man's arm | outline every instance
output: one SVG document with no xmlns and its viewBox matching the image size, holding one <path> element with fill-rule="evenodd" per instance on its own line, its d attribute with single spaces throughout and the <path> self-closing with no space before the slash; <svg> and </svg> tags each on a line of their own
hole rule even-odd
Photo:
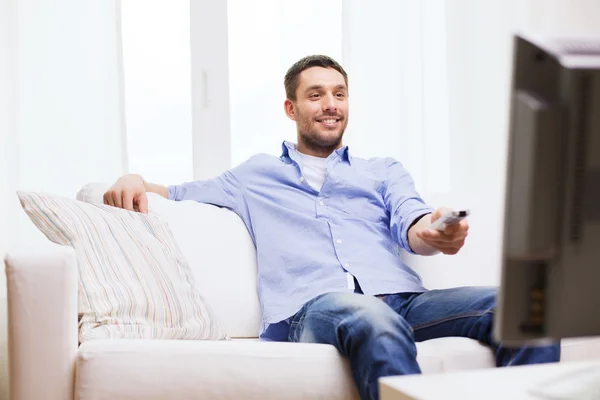
<svg viewBox="0 0 600 400">
<path fill-rule="evenodd" d="M 419 237 L 418 233 L 428 229 L 432 222 L 431 218 L 432 214 L 431 213 L 423 216 L 410 227 L 408 233 L 408 237 L 409 245 L 414 252 L 415 253 L 421 255 L 426 255 L 426 256 L 438 254 L 439 250 L 428 244 Z"/>
<path fill-rule="evenodd" d="M 151 183 L 150 183 L 144 180 L 144 185 L 146 192 L 149 192 L 158 194 L 162 196 L 163 197 L 168 199 L 169 195 L 168 187 L 160 185 Z"/>
<path fill-rule="evenodd" d="M 410 175 L 402 165 L 402 164 L 392 159 L 386 159 L 386 174 L 384 196 L 384 201 L 390 216 L 390 230 L 393 238 L 404 250 L 412 254 L 428 255 L 434 252 L 422 242 L 413 234 L 430 221 L 430 215 L 434 210 L 424 202 L 416 190 L 412 179 Z"/>
<path fill-rule="evenodd" d="M 164 186 L 147 182 L 140 175 L 132 174 L 121 177 L 104 195 L 104 203 L 112 206 L 126 209 L 132 211 L 137 210 L 143 213 L 148 213 L 147 192 L 156 193 L 165 198 L 176 201 L 191 200 L 227 208 L 234 211 L 239 211 L 240 194 L 241 186 L 233 171 L 226 171 L 220 176 L 207 180 L 188 182 L 180 185 Z M 239 174 L 242 165 L 235 168 Z"/>
<path fill-rule="evenodd" d="M 464 244 L 469 228 L 467 220 L 463 220 L 458 224 L 447 227 L 443 232 L 430 230 L 429 226 L 444 214 L 451 210 L 447 208 L 439 208 L 435 210 L 424 202 L 416 191 L 412 179 L 409 174 L 400 163 L 388 158 L 387 165 L 387 175 L 384 196 L 384 200 L 390 214 L 390 228 L 392 235 L 404 250 L 410 253 L 428 256 L 437 254 L 441 252 L 445 254 L 456 254 Z"/>
</svg>

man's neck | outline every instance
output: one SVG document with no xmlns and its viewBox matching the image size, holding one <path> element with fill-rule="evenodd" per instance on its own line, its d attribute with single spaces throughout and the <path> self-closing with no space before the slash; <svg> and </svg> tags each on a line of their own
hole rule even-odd
<svg viewBox="0 0 600 400">
<path fill-rule="evenodd" d="M 336 150 L 342 147 L 342 143 L 335 147 L 329 148 L 323 148 L 321 147 L 317 148 L 311 147 L 299 142 L 297 146 L 297 151 L 305 155 L 322 158 L 326 158 L 330 155 Z"/>
</svg>

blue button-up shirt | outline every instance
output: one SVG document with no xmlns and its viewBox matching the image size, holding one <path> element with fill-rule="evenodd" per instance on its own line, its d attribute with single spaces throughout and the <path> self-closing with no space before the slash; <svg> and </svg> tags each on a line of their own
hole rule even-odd
<svg viewBox="0 0 600 400">
<path fill-rule="evenodd" d="M 375 158 L 367 160 L 351 156 L 347 146 L 336 150 L 328 157 L 325 179 L 320 191 L 311 187 L 303 177 L 298 151 L 293 143 L 283 142 L 283 153 L 279 158 L 264 154 L 255 155 L 245 162 L 213 179 L 192 182 L 169 187 L 169 200 L 193 200 L 231 209 L 242 218 L 256 246 L 258 273 L 258 294 L 262 310 L 263 323 L 261 333 L 270 325 L 285 320 L 295 314 L 305 302 L 323 293 L 352 291 L 348 284 L 348 273 L 352 274 L 360 284 L 363 293 L 373 295 L 404 292 L 425 292 L 420 276 L 401 260 L 399 248 L 412 252 L 408 242 L 408 229 L 417 218 L 433 211 L 416 192 L 410 175 L 400 163 L 390 158 Z"/>
</svg>

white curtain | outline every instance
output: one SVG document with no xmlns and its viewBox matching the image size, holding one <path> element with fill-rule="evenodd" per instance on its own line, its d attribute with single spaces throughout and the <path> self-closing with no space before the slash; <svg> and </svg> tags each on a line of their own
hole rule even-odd
<svg viewBox="0 0 600 400">
<path fill-rule="evenodd" d="M 119 83 L 117 1 L 47 0 L 0 0 L 0 254 L 4 260 L 5 252 L 14 249 L 26 249 L 47 242 L 22 211 L 15 195 L 16 190 L 44 191 L 73 198 L 84 184 L 91 181 L 111 181 L 123 173 L 121 95 Z M 0 398 L 8 398 L 8 384 L 6 358 L 6 293 L 5 276 L 1 273 L 0 294 L 1 319 L 0 340 Z"/>
<path fill-rule="evenodd" d="M 0 0 L 0 255 L 4 256 L 8 248 L 8 242 L 11 235 L 10 229 L 13 225 L 9 219 L 9 205 L 13 200 L 8 198 L 12 186 L 9 155 L 8 149 L 14 149 L 13 141 L 9 134 L 14 124 L 11 115 L 13 111 L 13 95 L 11 86 L 12 66 L 10 61 L 14 52 L 11 40 L 9 36 L 12 30 L 11 23 L 12 12 L 11 5 L 7 0 Z M 6 399 L 8 395 L 7 354 L 6 338 L 7 334 L 6 323 L 6 280 L 4 274 L 0 274 L 0 394 L 0 398 Z"/>
<path fill-rule="evenodd" d="M 15 189 L 44 191 L 72 197 L 86 182 L 112 180 L 123 172 L 121 102 L 117 45 L 117 9 L 115 1 L 99 2 L 68 0 L 43 1 L 39 0 L 11 1 L 3 0 L 9 9 L 7 16 L 10 20 L 7 45 L 3 50 L 7 56 L 8 68 L 6 76 L 7 90 L 1 90 L 9 103 L 8 128 L 2 132 L 7 145 L 2 147 L 2 159 L 8 163 L 3 198 L 7 202 L 2 210 L 6 213 L 9 244 L 25 243 L 39 235 L 20 210 L 16 200 Z"/>
</svg>

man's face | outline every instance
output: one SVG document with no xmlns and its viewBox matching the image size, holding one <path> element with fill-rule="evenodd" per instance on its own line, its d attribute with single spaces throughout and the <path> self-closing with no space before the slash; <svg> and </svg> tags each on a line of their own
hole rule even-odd
<svg viewBox="0 0 600 400">
<path fill-rule="evenodd" d="M 299 150 L 303 149 L 319 153 L 328 154 L 341 146 L 341 140 L 348 121 L 348 90 L 343 75 L 333 68 L 313 67 L 303 71 L 300 75 L 298 87 L 296 93 L 296 101 L 286 100 L 285 108 L 289 117 L 295 121 L 297 125 Z"/>
</svg>

